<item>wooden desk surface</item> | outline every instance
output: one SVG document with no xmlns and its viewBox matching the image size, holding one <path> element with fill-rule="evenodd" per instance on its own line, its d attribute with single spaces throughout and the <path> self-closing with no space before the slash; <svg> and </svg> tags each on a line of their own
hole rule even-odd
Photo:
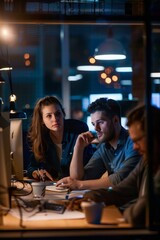
<svg viewBox="0 0 160 240">
<path fill-rule="evenodd" d="M 76 219 L 46 220 L 22 221 L 22 227 L 20 224 L 20 219 L 13 216 L 9 214 L 3 217 L 3 223 L 0 227 L 0 238 L 11 239 L 24 239 L 28 240 L 39 239 L 51 240 L 49 239 L 61 240 L 68 239 L 73 240 L 78 238 L 80 240 L 83 238 L 83 240 L 91 240 L 95 239 L 99 240 L 99 238 L 104 239 L 113 239 L 111 240 L 128 239 L 133 240 L 141 238 L 141 240 L 153 239 L 154 240 L 160 239 L 160 233 L 156 231 L 152 231 L 145 229 L 134 229 L 128 224 L 120 222 L 119 219 L 122 219 L 122 216 L 119 210 L 114 206 L 109 206 L 104 208 L 102 219 L 100 224 L 88 224 L 85 219 Z M 52 200 L 54 194 L 47 192 L 47 196 Z"/>
<path fill-rule="evenodd" d="M 99 240 L 99 238 L 103 239 L 107 239 L 118 240 L 122 237 L 121 239 L 127 239 L 134 240 L 139 237 L 143 240 L 149 239 L 153 239 L 157 240 L 159 236 L 157 232 L 149 231 L 145 229 L 135 230 L 128 224 L 124 223 L 120 223 L 119 220 L 122 216 L 119 210 L 114 206 L 109 206 L 104 208 L 102 219 L 100 224 L 88 224 L 85 219 L 67 219 L 55 220 L 23 221 L 23 227 L 20 226 L 20 219 L 16 218 L 9 214 L 3 217 L 3 225 L 0 226 L 0 238 L 11 239 L 24 239 L 28 240 L 39 239 L 51 240 L 49 239 L 61 240 L 68 239 L 72 240 L 76 239 L 91 240 L 95 239 Z"/>
<path fill-rule="evenodd" d="M 89 224 L 87 223 L 85 218 L 83 219 L 67 219 L 49 220 L 23 221 L 23 226 L 25 227 L 25 231 L 27 229 L 37 229 L 35 230 L 42 229 L 78 229 L 103 228 L 108 228 L 106 227 L 112 228 L 110 227 L 116 228 L 114 227 L 121 228 L 128 227 L 129 229 L 130 225 L 125 223 L 120 223 L 119 221 L 122 217 L 122 216 L 118 209 L 114 206 L 109 206 L 104 208 L 102 217 L 101 224 Z M 21 229 L 20 224 L 20 219 L 17 218 L 9 214 L 6 216 L 4 216 L 3 221 L 3 225 L 0 226 L 0 230 L 16 230 Z"/>
<path fill-rule="evenodd" d="M 56 230 L 67 229 L 92 229 L 99 228 L 101 229 L 111 227 L 116 228 L 114 227 L 121 228 L 130 228 L 130 225 L 125 223 L 120 223 L 119 219 L 122 219 L 122 215 L 118 209 L 114 206 L 109 206 L 104 208 L 102 217 L 101 222 L 100 224 L 88 224 L 85 218 L 77 219 L 69 219 L 43 220 L 37 220 L 25 221 L 23 218 L 22 225 L 23 225 L 25 230 L 43 230 L 52 229 Z M 11 214 L 7 214 L 7 215 L 3 217 L 3 223 L 0 227 L 0 230 L 18 230 L 23 229 L 21 225 L 20 224 L 20 218 L 15 217 Z M 47 191 L 46 192 L 45 198 L 50 199 L 54 199 L 56 195 L 55 192 Z M 31 199 L 32 201 L 33 197 L 32 194 L 31 194 L 24 197 L 26 199 Z"/>
<path fill-rule="evenodd" d="M 91 232 L 96 231 L 96 235 L 99 228 L 101 230 L 116 228 L 117 229 L 123 229 L 127 228 L 129 229 L 132 227 L 128 224 L 124 223 L 120 223 L 119 220 L 122 216 L 119 210 L 114 206 L 109 206 L 104 208 L 101 223 L 99 224 L 88 224 L 85 218 L 81 219 L 70 219 L 48 220 L 28 221 L 22 220 L 22 227 L 20 224 L 20 219 L 8 214 L 5 216 L 3 216 L 3 223 L 0 227 L 0 237 L 9 238 L 7 239 L 17 238 L 21 238 L 25 236 L 33 237 L 33 233 L 36 238 L 40 238 L 38 237 L 54 236 L 66 237 L 71 236 L 80 236 L 80 232 L 84 236 L 90 236 Z M 52 193 L 48 191 L 47 192 L 46 196 L 52 199 Z M 30 196 L 26 196 L 27 198 Z"/>
</svg>

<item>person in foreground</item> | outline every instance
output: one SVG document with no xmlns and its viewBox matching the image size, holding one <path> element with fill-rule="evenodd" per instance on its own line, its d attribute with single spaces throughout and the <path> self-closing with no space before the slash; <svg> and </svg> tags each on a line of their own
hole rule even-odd
<svg viewBox="0 0 160 240">
<path fill-rule="evenodd" d="M 121 111 L 120 106 L 116 100 L 105 98 L 99 98 L 93 102 L 89 105 L 88 110 L 91 116 L 91 120 L 94 127 L 97 135 L 97 139 L 99 143 L 96 150 L 88 162 L 84 167 L 83 164 L 83 156 L 84 150 L 89 144 L 93 143 L 94 135 L 89 131 L 80 134 L 77 138 L 72 159 L 70 166 L 70 176 L 59 180 L 57 183 L 57 186 L 69 187 L 71 189 L 95 189 L 115 185 L 122 181 L 136 165 L 139 161 L 140 157 L 139 153 L 133 149 L 133 143 L 129 135 L 127 130 L 121 126 Z"/>
<path fill-rule="evenodd" d="M 111 188 L 105 189 L 94 190 L 87 192 L 81 200 L 76 200 L 72 202 L 72 206 L 69 208 L 73 208 L 74 204 L 80 204 L 81 201 L 88 201 L 103 202 L 107 205 L 115 205 L 119 207 L 127 203 L 132 200 L 136 199 L 135 203 L 130 204 L 124 211 L 123 214 L 126 221 L 130 223 L 134 226 L 141 227 L 145 226 L 146 213 L 147 199 L 147 188 L 148 177 L 147 170 L 148 164 L 146 152 L 147 152 L 146 139 L 146 130 L 145 132 L 146 121 L 145 106 L 139 106 L 131 111 L 128 115 L 128 122 L 129 132 L 132 139 L 134 143 L 134 149 L 137 149 L 143 156 L 142 158 L 133 171 L 122 181 L 117 185 Z M 160 120 L 160 109 L 153 107 L 151 109 L 152 123 L 151 128 L 153 133 L 152 137 L 153 143 L 153 159 L 152 157 L 153 167 L 154 188 L 155 195 L 154 202 L 157 215 L 160 221 L 159 212 L 160 208 L 159 204 L 160 200 L 160 149 L 159 145 L 160 141 L 160 130 L 159 126 Z"/>
<path fill-rule="evenodd" d="M 65 112 L 59 100 L 54 96 L 46 96 L 46 97 L 39 99 L 36 104 L 34 109 L 33 114 L 31 125 L 28 134 L 29 141 L 31 144 L 31 155 L 29 164 L 27 170 L 29 178 L 42 179 L 40 180 L 50 179 L 51 181 L 56 180 L 69 174 L 69 169 L 70 163 L 72 156 L 74 145 L 79 133 L 89 130 L 87 124 L 81 121 L 72 119 L 65 119 Z M 83 164 L 86 164 L 87 161 L 93 153 L 91 144 L 85 150 L 84 155 L 84 159 Z"/>
</svg>

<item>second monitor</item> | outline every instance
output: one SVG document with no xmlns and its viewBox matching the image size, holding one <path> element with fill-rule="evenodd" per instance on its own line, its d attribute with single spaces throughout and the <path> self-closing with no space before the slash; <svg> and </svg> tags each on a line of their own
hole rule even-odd
<svg viewBox="0 0 160 240">
<path fill-rule="evenodd" d="M 14 178 L 18 180 L 23 180 L 23 143 L 22 126 L 22 119 L 11 119 L 10 122 L 10 141 L 11 155 L 10 153 L 11 160 L 12 174 L 12 178 Z"/>
</svg>

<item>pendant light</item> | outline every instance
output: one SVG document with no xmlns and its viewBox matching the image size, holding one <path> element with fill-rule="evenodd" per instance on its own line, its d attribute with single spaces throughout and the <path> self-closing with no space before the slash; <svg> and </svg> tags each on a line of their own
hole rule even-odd
<svg viewBox="0 0 160 240">
<path fill-rule="evenodd" d="M 113 33 L 112 28 L 109 28 L 107 36 L 107 39 L 98 46 L 95 50 L 95 51 L 94 55 L 95 59 L 100 60 L 121 60 L 126 59 L 126 54 L 124 49 L 121 43 L 117 40 L 113 38 Z"/>
</svg>

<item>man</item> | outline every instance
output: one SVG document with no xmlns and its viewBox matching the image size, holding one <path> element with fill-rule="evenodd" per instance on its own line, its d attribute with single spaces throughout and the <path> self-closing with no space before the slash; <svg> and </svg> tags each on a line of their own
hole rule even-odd
<svg viewBox="0 0 160 240">
<path fill-rule="evenodd" d="M 121 118 L 120 107 L 117 101 L 110 99 L 104 98 L 100 98 L 93 102 L 89 105 L 88 110 L 91 116 L 91 120 L 97 134 L 98 141 L 99 143 L 97 149 L 85 167 L 83 165 L 83 157 L 84 149 L 95 139 L 94 135 L 90 132 L 85 132 L 81 134 L 77 138 L 71 163 L 70 168 L 70 177 L 63 178 L 57 182 L 57 186 L 63 185 L 63 187 L 68 187 L 71 189 L 95 189 L 104 187 L 113 186 L 117 184 L 125 178 L 136 165 L 139 162 L 140 156 L 137 151 L 133 149 L 133 143 L 129 136 L 128 131 L 121 126 Z"/>
<path fill-rule="evenodd" d="M 132 172 L 125 179 L 115 186 L 105 189 L 94 190 L 90 191 L 85 194 L 83 199 L 76 203 L 76 200 L 73 204 L 80 204 L 81 201 L 88 201 L 92 200 L 98 202 L 103 202 L 107 205 L 113 205 L 121 206 L 137 198 L 136 202 L 130 205 L 124 211 L 124 217 L 126 221 L 130 223 L 134 226 L 144 226 L 145 224 L 146 207 L 147 201 L 147 167 L 146 144 L 146 134 L 145 129 L 146 123 L 145 106 L 139 106 L 131 111 L 128 116 L 128 121 L 127 125 L 129 128 L 129 133 L 134 143 L 134 149 L 138 150 L 143 156 L 143 157 Z M 160 223 L 159 211 L 160 193 L 160 149 L 159 145 L 160 141 L 160 130 L 159 126 L 160 120 L 160 109 L 152 106 L 152 125 L 150 126 L 152 129 L 153 135 L 151 136 L 153 140 L 153 155 L 152 159 L 153 163 L 153 169 L 154 183 L 155 195 L 154 202 L 156 211 L 154 212 L 155 216 L 155 219 L 159 219 Z"/>
</svg>

